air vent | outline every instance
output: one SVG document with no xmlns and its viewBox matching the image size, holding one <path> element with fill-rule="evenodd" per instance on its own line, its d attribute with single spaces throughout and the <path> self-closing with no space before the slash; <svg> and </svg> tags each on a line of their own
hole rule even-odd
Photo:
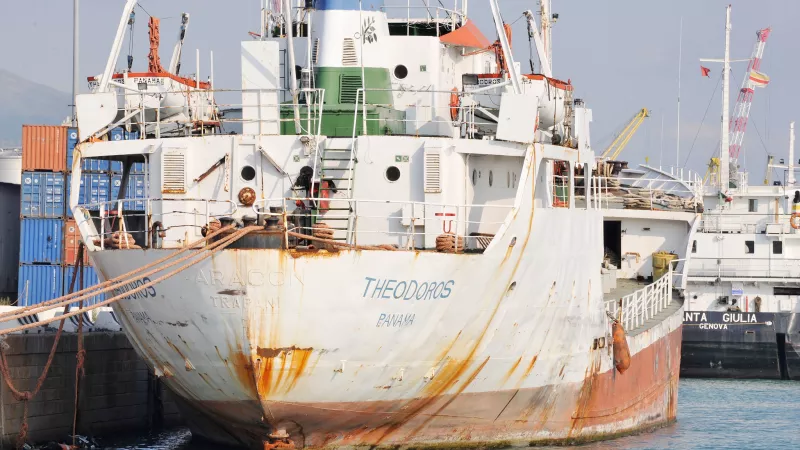
<svg viewBox="0 0 800 450">
<path fill-rule="evenodd" d="M 318 57 L 319 53 L 320 41 L 318 37 L 316 40 L 315 38 L 314 44 L 312 50 L 312 61 L 314 65 L 318 65 Z"/>
<path fill-rule="evenodd" d="M 339 103 L 342 104 L 355 104 L 358 90 L 362 87 L 362 84 L 360 75 L 340 75 L 340 80 Z"/>
<path fill-rule="evenodd" d="M 172 151 L 162 155 L 162 193 L 179 194 L 186 193 L 186 178 L 185 155 L 182 151 Z"/>
<path fill-rule="evenodd" d="M 358 60 L 355 47 L 355 43 L 353 38 L 344 38 L 343 42 L 342 57 L 342 66 L 358 66 Z"/>
<path fill-rule="evenodd" d="M 424 156 L 424 193 L 441 193 L 441 182 L 440 159 L 440 154 L 438 149 L 430 151 L 426 150 Z"/>
</svg>

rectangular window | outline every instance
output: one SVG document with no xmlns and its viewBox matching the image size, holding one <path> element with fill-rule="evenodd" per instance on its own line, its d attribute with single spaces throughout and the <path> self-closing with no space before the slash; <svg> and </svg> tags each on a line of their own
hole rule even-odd
<svg viewBox="0 0 800 450">
<path fill-rule="evenodd" d="M 773 241 L 772 246 L 772 250 L 773 254 L 781 254 L 783 253 L 782 249 L 783 245 L 782 246 L 782 241 Z"/>
<path fill-rule="evenodd" d="M 800 287 L 780 287 L 776 286 L 775 288 L 774 286 L 774 295 L 800 295 Z"/>
<path fill-rule="evenodd" d="M 695 239 L 692 244 L 692 247 L 691 252 L 693 253 L 697 253 L 697 242 Z"/>
<path fill-rule="evenodd" d="M 754 252 L 754 241 L 745 241 L 745 253 L 748 254 L 753 254 Z"/>
<path fill-rule="evenodd" d="M 758 208 L 758 200 L 756 199 L 749 199 L 749 209 L 748 207 L 749 212 L 756 212 Z"/>
</svg>

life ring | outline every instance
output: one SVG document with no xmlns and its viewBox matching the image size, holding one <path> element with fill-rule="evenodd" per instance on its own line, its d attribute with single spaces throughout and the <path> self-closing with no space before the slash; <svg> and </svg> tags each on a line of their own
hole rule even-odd
<svg viewBox="0 0 800 450">
<path fill-rule="evenodd" d="M 458 89 L 453 87 L 451 94 L 449 106 L 450 106 L 450 110 L 451 120 L 456 121 L 458 118 L 460 106 L 460 99 L 458 93 Z"/>
<path fill-rule="evenodd" d="M 790 218 L 790 224 L 793 229 L 800 229 L 800 213 L 793 213 Z"/>
</svg>

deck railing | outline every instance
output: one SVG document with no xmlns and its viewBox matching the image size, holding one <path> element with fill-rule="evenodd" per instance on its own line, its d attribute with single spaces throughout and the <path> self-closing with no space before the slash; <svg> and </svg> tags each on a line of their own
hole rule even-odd
<svg viewBox="0 0 800 450">
<path fill-rule="evenodd" d="M 670 306 L 673 300 L 673 274 L 672 265 L 670 265 L 668 272 L 652 284 L 621 298 L 606 301 L 606 310 L 609 316 L 619 321 L 627 332 L 633 331 L 643 326 L 648 321 Z"/>
</svg>

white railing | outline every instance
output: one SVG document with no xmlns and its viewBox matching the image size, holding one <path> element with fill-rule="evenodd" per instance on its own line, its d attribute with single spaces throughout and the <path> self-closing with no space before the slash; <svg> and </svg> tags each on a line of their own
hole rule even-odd
<svg viewBox="0 0 800 450">
<path fill-rule="evenodd" d="M 144 244 L 149 247 L 154 238 L 153 234 L 179 228 L 201 228 L 214 219 L 234 215 L 238 209 L 235 202 L 228 200 L 186 199 L 153 198 L 151 199 L 124 199 L 79 205 L 79 214 L 75 215 L 76 224 L 83 230 L 86 225 L 92 231 L 85 236 L 90 244 L 98 240 L 97 248 L 105 249 L 105 240 L 119 232 L 143 235 Z M 180 209 L 164 209 L 164 204 L 178 204 Z M 153 203 L 161 203 L 161 212 L 154 212 Z M 144 204 L 144 210 L 130 205 Z M 139 218 L 139 226 L 129 224 Z M 162 224 L 158 230 L 153 229 L 156 223 Z"/>
<path fill-rule="evenodd" d="M 117 87 L 119 109 L 116 121 L 97 132 L 98 137 L 119 125 L 139 132 L 139 139 L 194 135 L 226 134 L 232 131 L 239 133 L 249 124 L 257 131 L 248 134 L 261 134 L 276 135 L 281 134 L 281 127 L 285 124 L 295 126 L 294 108 L 299 110 L 300 135 L 321 135 L 324 98 L 324 89 L 297 89 L 298 102 L 281 102 L 283 98 L 292 98 L 291 91 L 284 89 L 203 89 L 138 91 L 132 88 Z"/>
<path fill-rule="evenodd" d="M 626 331 L 630 332 L 642 326 L 672 304 L 673 298 L 673 275 L 672 264 L 669 264 L 669 271 L 655 282 L 641 289 L 621 298 L 606 301 L 606 310 L 609 315 L 620 322 Z"/>
<path fill-rule="evenodd" d="M 791 214 L 780 213 L 738 213 L 713 210 L 704 213 L 698 232 L 743 233 L 765 233 L 773 235 L 776 234 L 792 234 L 790 222 Z"/>
<path fill-rule="evenodd" d="M 785 279 L 790 278 L 795 279 L 800 278 L 800 259 L 794 258 L 709 258 L 693 257 L 689 265 L 689 276 L 694 277 L 745 278 L 768 278 Z"/>
<path fill-rule="evenodd" d="M 400 249 L 412 249 L 432 247 L 425 239 L 433 239 L 442 234 L 456 234 L 464 241 L 463 247 L 455 250 L 485 250 L 514 207 L 510 205 L 465 204 L 445 204 L 421 202 L 332 198 L 311 198 L 287 197 L 259 200 L 251 207 L 256 216 L 279 217 L 285 229 L 311 236 L 313 232 L 313 224 L 323 222 L 334 228 L 336 239 L 354 245 L 372 245 L 391 244 Z M 291 210 L 298 201 L 306 205 L 318 205 L 322 202 L 330 201 L 330 210 L 320 209 Z"/>
<path fill-rule="evenodd" d="M 664 189 L 666 180 L 661 179 L 592 176 L 590 189 L 592 201 L 592 206 L 596 209 L 628 209 L 699 212 L 701 205 L 694 191 L 681 186 L 681 184 L 673 182 L 668 189 Z"/>
</svg>

